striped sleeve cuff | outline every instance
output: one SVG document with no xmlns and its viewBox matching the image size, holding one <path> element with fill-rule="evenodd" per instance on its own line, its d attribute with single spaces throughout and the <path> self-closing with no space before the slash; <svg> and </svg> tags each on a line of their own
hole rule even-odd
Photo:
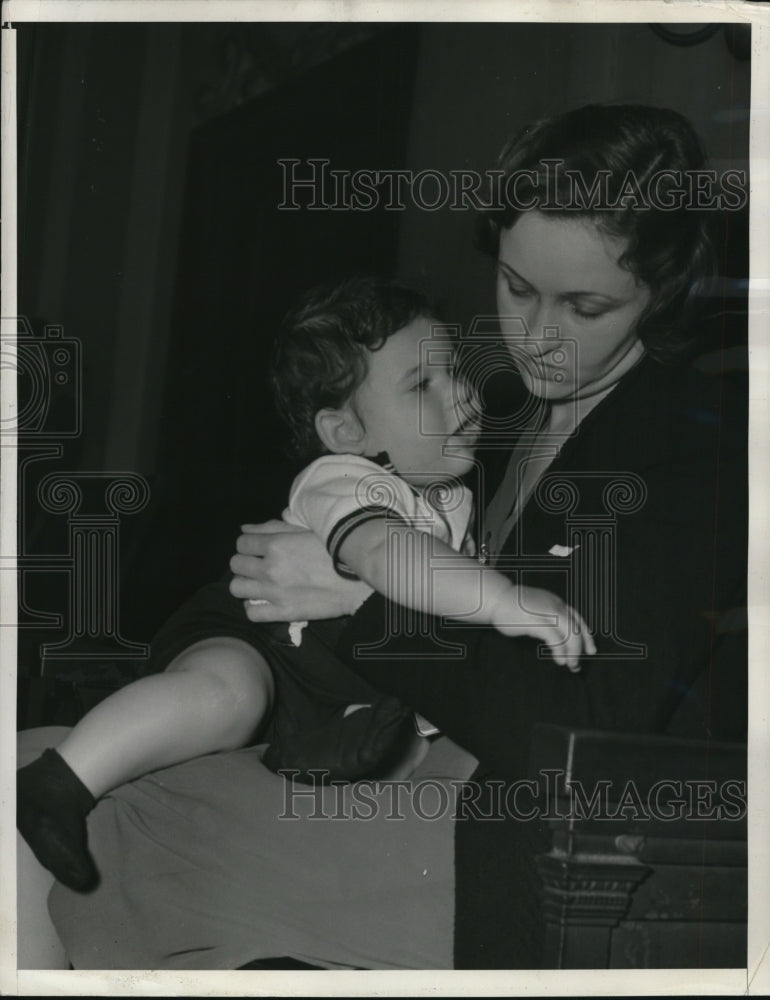
<svg viewBox="0 0 770 1000">
<path fill-rule="evenodd" d="M 329 533 L 326 544 L 336 570 L 338 574 L 348 579 L 358 580 L 358 576 L 339 559 L 339 550 L 351 532 L 363 524 L 374 519 L 386 518 L 404 523 L 408 523 L 403 517 L 392 510 L 392 508 L 373 505 L 358 508 L 342 517 L 333 527 Z"/>
</svg>

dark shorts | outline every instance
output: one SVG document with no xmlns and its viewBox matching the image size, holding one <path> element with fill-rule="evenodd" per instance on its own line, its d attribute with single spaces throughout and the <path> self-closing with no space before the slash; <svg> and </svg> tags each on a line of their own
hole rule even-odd
<svg viewBox="0 0 770 1000">
<path fill-rule="evenodd" d="M 276 688 L 275 706 L 266 729 L 260 730 L 260 741 L 273 743 L 298 731 L 306 732 L 322 725 L 351 703 L 373 704 L 384 696 L 347 666 L 340 654 L 341 639 L 349 621 L 348 617 L 310 623 L 302 631 L 302 641 L 298 648 L 291 641 L 287 624 L 257 624 L 247 620 L 242 601 L 230 595 L 226 578 L 200 590 L 172 615 L 153 640 L 147 673 L 163 671 L 176 656 L 194 644 L 207 638 L 228 637 L 241 639 L 258 651 L 270 666 Z"/>
</svg>

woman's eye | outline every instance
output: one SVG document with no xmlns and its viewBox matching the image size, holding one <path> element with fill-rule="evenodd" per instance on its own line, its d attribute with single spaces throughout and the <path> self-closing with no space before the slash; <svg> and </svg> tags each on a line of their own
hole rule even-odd
<svg viewBox="0 0 770 1000">
<path fill-rule="evenodd" d="M 512 296 L 520 298 L 526 297 L 531 294 L 529 289 L 521 286 L 512 285 L 509 281 L 506 284 L 509 292 Z"/>
<path fill-rule="evenodd" d="M 597 309 L 581 309 L 578 305 L 573 303 L 571 306 L 573 313 L 577 316 L 584 319 L 597 319 L 601 317 L 606 313 L 604 309 L 595 310 Z"/>
<path fill-rule="evenodd" d="M 428 387 L 430 383 L 430 378 L 426 377 L 415 384 L 412 388 L 411 392 L 420 392 L 425 391 Z"/>
</svg>

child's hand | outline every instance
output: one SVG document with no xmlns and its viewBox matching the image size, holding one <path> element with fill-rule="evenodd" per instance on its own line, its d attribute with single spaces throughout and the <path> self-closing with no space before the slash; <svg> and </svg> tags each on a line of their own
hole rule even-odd
<svg viewBox="0 0 770 1000">
<path fill-rule="evenodd" d="M 523 586 L 512 588 L 508 600 L 499 601 L 493 612 L 492 623 L 502 634 L 515 637 L 523 634 L 533 636 L 548 644 L 557 663 L 566 666 L 575 673 L 580 670 L 579 660 L 582 655 L 593 655 L 596 651 L 596 646 L 587 625 L 579 613 L 551 592 L 537 588 Z M 556 616 L 556 623 L 549 624 L 543 620 L 542 615 Z"/>
</svg>

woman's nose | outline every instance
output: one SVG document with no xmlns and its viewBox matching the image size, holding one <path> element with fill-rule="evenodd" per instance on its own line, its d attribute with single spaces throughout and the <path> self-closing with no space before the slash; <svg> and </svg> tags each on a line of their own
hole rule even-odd
<svg viewBox="0 0 770 1000">
<path fill-rule="evenodd" d="M 527 340 L 543 341 L 547 336 L 553 336 L 553 331 L 558 330 L 558 317 L 556 308 L 553 304 L 539 300 L 533 304 L 525 320 L 527 328 Z"/>
</svg>

